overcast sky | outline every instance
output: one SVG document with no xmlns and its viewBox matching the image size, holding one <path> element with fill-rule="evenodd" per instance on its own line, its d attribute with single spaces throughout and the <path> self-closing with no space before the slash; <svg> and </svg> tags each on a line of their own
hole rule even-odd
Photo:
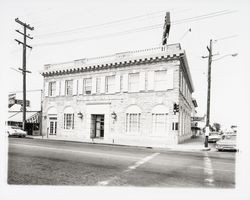
<svg viewBox="0 0 250 200">
<path fill-rule="evenodd" d="M 239 93 L 246 70 L 246 65 L 242 59 L 245 53 L 247 31 L 249 32 L 245 19 L 249 18 L 249 5 L 247 1 L 194 1 L 182 1 L 150 0 L 116 1 L 108 0 L 104 1 L 90 0 L 79 1 L 75 0 L 38 0 L 34 1 L 28 0 L 11 0 L 5 2 L 6 9 L 2 11 L 5 15 L 6 51 L 8 58 L 3 64 L 8 68 L 17 68 L 22 66 L 22 46 L 17 44 L 14 39 L 22 39 L 15 29 L 22 31 L 21 26 L 14 21 L 16 17 L 34 27 L 35 31 L 27 31 L 35 39 L 26 42 L 34 48 L 31 50 L 27 49 L 27 69 L 33 72 L 27 75 L 27 89 L 42 89 L 43 78 L 38 72 L 43 69 L 44 64 L 68 61 L 88 57 L 92 57 L 125 51 L 155 47 L 161 45 L 162 28 L 166 11 L 170 11 L 172 25 L 171 26 L 168 44 L 175 43 L 181 43 L 182 48 L 186 50 L 190 69 L 195 89 L 193 96 L 198 100 L 198 115 L 203 116 L 206 112 L 207 84 L 207 59 L 200 58 L 208 54 L 206 47 L 211 39 L 218 40 L 212 44 L 214 53 L 219 53 L 214 60 L 228 54 L 238 53 L 237 57 L 227 56 L 212 63 L 211 114 L 211 122 L 218 122 L 226 126 L 238 123 L 239 106 L 241 102 Z M 22 90 L 22 75 L 12 69 L 8 69 L 8 91 Z M 232 115 L 229 113 L 238 113 Z"/>
</svg>

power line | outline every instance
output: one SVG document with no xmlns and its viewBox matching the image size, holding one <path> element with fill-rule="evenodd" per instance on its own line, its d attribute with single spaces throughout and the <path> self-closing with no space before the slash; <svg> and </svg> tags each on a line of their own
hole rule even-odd
<svg viewBox="0 0 250 200">
<path fill-rule="evenodd" d="M 106 26 L 114 24 L 117 24 L 122 22 L 129 21 L 133 20 L 150 16 L 155 15 L 166 12 L 168 10 L 161 10 L 163 11 L 154 12 L 146 14 L 136 16 L 112 21 L 94 25 L 87 26 L 70 29 L 63 31 L 53 32 L 45 34 L 35 35 L 36 38 L 52 37 L 64 34 L 71 34 L 76 32 L 85 30 L 95 28 Z M 196 18 L 200 18 L 212 15 L 224 13 L 227 14 L 224 12 L 229 12 L 229 10 L 220 10 L 222 11 L 218 11 L 210 13 L 203 15 L 193 17 L 179 20 L 175 21 L 172 22 L 176 24 L 182 23 L 185 21 L 187 21 L 192 20 Z"/>
<path fill-rule="evenodd" d="M 37 38 L 47 36 L 69 33 L 77 31 L 79 31 L 94 28 L 104 26 L 110 25 L 122 22 L 129 21 L 136 19 L 137 19 L 150 16 L 151 15 L 156 15 L 160 13 L 166 12 L 166 10 L 163 10 L 161 11 L 149 13 L 142 15 L 135 16 L 133 17 L 125 18 L 108 22 L 103 23 L 94 25 L 87 26 L 81 27 L 76 28 L 63 31 L 54 32 L 45 34 L 36 35 Z"/>
<path fill-rule="evenodd" d="M 33 46 L 43 46 L 56 45 L 70 43 L 80 41 L 84 41 L 96 39 L 105 38 L 113 36 L 117 36 L 129 34 L 134 33 L 162 28 L 163 27 L 163 23 L 159 24 L 157 24 L 149 26 L 146 26 L 134 29 L 131 29 L 119 32 L 113 33 L 109 33 L 104 35 L 100 35 L 87 37 L 74 39 L 61 41 L 55 42 L 51 42 L 34 44 Z M 215 17 L 222 16 L 220 15 L 230 14 L 237 11 L 224 10 L 222 11 L 220 11 L 194 17 L 184 19 L 175 21 L 171 24 L 176 25 L 181 24 L 183 23 L 194 22 L 210 18 Z"/>
<path fill-rule="evenodd" d="M 236 37 L 238 37 L 238 34 L 234 34 L 236 35 L 225 36 L 225 37 L 218 38 L 214 40 L 215 42 L 223 40 L 230 39 Z"/>
</svg>

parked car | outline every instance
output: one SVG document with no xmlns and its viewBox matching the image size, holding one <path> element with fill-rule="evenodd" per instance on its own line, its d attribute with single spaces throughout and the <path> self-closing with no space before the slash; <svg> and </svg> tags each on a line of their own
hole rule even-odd
<svg viewBox="0 0 250 200">
<path fill-rule="evenodd" d="M 27 134 L 27 132 L 20 129 L 22 128 L 15 126 L 7 126 L 6 129 L 6 134 L 7 132 L 8 136 L 12 136 L 25 137 Z"/>
<path fill-rule="evenodd" d="M 208 142 L 216 142 L 220 140 L 222 136 L 217 132 L 210 132 L 208 138 Z"/>
<path fill-rule="evenodd" d="M 221 140 L 217 141 L 216 144 L 216 149 L 220 151 L 221 150 L 232 150 L 237 151 L 238 149 L 237 150 L 236 139 L 236 134 L 232 135 L 234 134 L 226 134 L 228 135 L 223 135 Z"/>
</svg>

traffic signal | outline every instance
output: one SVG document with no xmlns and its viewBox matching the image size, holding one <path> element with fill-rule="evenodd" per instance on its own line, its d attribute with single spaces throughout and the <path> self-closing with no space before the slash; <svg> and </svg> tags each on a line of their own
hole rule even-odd
<svg viewBox="0 0 250 200">
<path fill-rule="evenodd" d="M 179 112 L 179 105 L 175 103 L 174 104 L 174 109 L 173 107 L 174 114 L 177 112 Z"/>
</svg>

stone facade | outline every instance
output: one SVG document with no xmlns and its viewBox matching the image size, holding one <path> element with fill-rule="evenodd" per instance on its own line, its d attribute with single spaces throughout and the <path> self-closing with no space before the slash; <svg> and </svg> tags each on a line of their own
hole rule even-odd
<svg viewBox="0 0 250 200">
<path fill-rule="evenodd" d="M 157 147 L 165 147 L 170 144 L 178 144 L 191 137 L 191 117 L 192 107 L 191 107 L 193 87 L 185 52 L 181 49 L 179 44 L 175 44 L 158 48 L 122 53 L 104 57 L 84 59 L 71 62 L 46 65 L 42 73 L 44 77 L 43 120 L 43 134 L 52 137 L 89 142 L 109 143 L 142 146 Z M 174 104 L 179 105 L 179 112 L 174 112 Z M 68 80 L 72 80 L 71 88 L 64 83 Z M 72 94 L 66 95 L 68 88 L 72 89 Z"/>
</svg>

